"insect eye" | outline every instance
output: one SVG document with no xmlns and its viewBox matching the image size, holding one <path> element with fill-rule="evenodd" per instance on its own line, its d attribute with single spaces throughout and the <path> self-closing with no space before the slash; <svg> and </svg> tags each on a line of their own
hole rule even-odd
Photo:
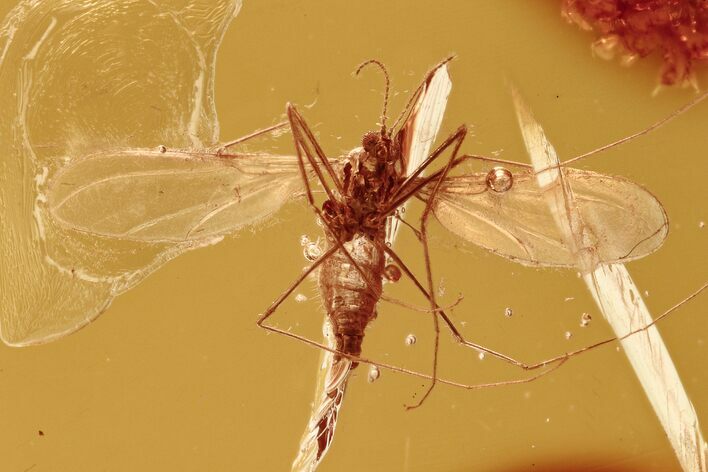
<svg viewBox="0 0 708 472">
<path fill-rule="evenodd" d="M 362 139 L 362 145 L 365 150 L 371 153 L 375 149 L 377 144 L 379 141 L 379 133 L 375 132 L 367 132 Z"/>
<path fill-rule="evenodd" d="M 498 193 L 503 193 L 511 189 L 513 185 L 513 176 L 510 171 L 503 167 L 495 167 L 486 175 L 486 184 L 488 188 Z"/>
</svg>

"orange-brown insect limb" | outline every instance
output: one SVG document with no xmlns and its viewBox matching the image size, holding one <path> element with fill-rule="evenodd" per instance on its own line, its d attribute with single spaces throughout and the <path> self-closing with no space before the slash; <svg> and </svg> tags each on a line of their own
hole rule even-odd
<svg viewBox="0 0 708 472">
<path fill-rule="evenodd" d="M 354 74 L 358 76 L 361 70 L 368 65 L 373 64 L 377 65 L 384 75 L 385 79 L 385 91 L 382 115 L 381 118 L 381 134 L 382 136 L 386 134 L 386 130 L 387 108 L 389 99 L 390 87 L 390 78 L 386 68 L 383 63 L 378 60 L 374 59 L 369 60 L 364 62 L 357 67 L 357 68 Z"/>
</svg>

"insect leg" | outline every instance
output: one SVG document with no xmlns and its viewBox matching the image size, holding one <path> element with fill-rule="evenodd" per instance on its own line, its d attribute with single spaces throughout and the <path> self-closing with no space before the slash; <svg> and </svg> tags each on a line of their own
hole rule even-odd
<svg viewBox="0 0 708 472">
<path fill-rule="evenodd" d="M 439 308 L 435 308 L 435 309 L 419 307 L 395 298 L 384 295 L 381 296 L 381 300 L 390 303 L 395 304 L 408 309 L 419 312 L 424 313 L 433 313 L 438 311 L 442 311 L 449 310 L 455 307 L 461 303 L 464 298 L 463 294 L 459 294 L 457 299 L 449 305 Z"/>
<path fill-rule="evenodd" d="M 305 269 L 289 288 L 284 291 L 257 320 L 257 325 L 265 330 L 286 336 L 312 346 L 349 359 L 357 363 L 373 365 L 389 370 L 429 380 L 434 380 L 440 383 L 469 390 L 487 388 L 531 382 L 549 373 L 562 365 L 565 359 L 549 369 L 527 378 L 477 384 L 467 384 L 440 378 L 435 376 L 389 364 L 377 362 L 366 358 L 345 353 L 300 335 L 283 330 L 274 326 L 266 325 L 266 320 L 276 311 L 279 306 L 300 284 L 310 274 L 339 248 L 333 246 Z"/>
<path fill-rule="evenodd" d="M 306 190 L 306 194 L 308 202 L 313 210 L 322 222 L 326 232 L 336 245 L 337 249 L 341 250 L 362 277 L 366 284 L 368 292 L 377 299 L 381 295 L 375 287 L 368 275 L 354 259 L 338 238 L 315 201 L 305 168 L 303 153 L 314 170 L 322 186 L 330 199 L 334 199 L 334 196 L 329 188 L 316 160 L 312 155 L 305 139 L 301 134 L 303 130 L 302 125 L 307 133 L 309 130 L 304 122 L 293 106 L 289 104 L 288 109 L 288 115 L 291 122 L 291 128 L 295 142 L 296 151 L 300 170 Z"/>
<path fill-rule="evenodd" d="M 560 164 L 561 167 L 572 163 L 609 149 L 620 145 L 651 132 L 686 112 L 690 109 L 697 105 L 708 97 L 708 91 L 706 91 L 682 107 L 644 129 L 637 132 L 631 135 L 608 144 L 565 161 Z M 539 173 L 547 169 L 543 169 L 536 172 Z"/>
<path fill-rule="evenodd" d="M 266 134 L 285 127 L 289 125 L 289 121 L 284 121 L 265 128 L 263 128 L 255 131 L 249 134 L 234 140 L 228 142 L 224 144 L 218 148 L 216 154 L 219 155 L 223 154 L 228 148 L 246 141 L 253 138 Z"/>
<path fill-rule="evenodd" d="M 311 265 L 304 269 L 298 278 L 274 301 L 264 313 L 260 315 L 257 321 L 258 326 L 271 331 L 276 329 L 263 324 L 277 309 L 282 303 L 302 282 L 310 274 L 337 250 L 337 247 L 332 247 L 314 261 Z"/>
<path fill-rule="evenodd" d="M 404 181 L 391 196 L 391 200 L 387 203 L 388 207 L 383 211 L 387 213 L 392 211 L 413 196 L 420 188 L 420 183 L 415 181 L 425 169 L 434 161 L 450 146 L 466 134 L 466 126 L 461 126 L 460 128 L 443 141 L 444 142 L 427 157 Z M 459 163 L 459 159 L 452 158 L 452 162 Z"/>
<path fill-rule="evenodd" d="M 310 205 L 320 217 L 322 216 L 315 202 L 305 166 L 303 154 L 314 171 L 317 177 L 329 199 L 334 200 L 335 198 L 318 164 L 312 155 L 306 140 L 302 134 L 301 124 L 305 124 L 303 120 L 298 121 L 299 116 L 293 106 L 288 103 L 287 111 L 298 159 L 298 163 L 306 190 L 306 196 Z"/>
<path fill-rule="evenodd" d="M 568 159 L 560 164 L 560 167 L 564 167 L 570 164 L 580 160 L 602 152 L 608 149 L 618 146 L 654 131 L 672 120 L 685 113 L 700 103 L 708 97 L 708 92 L 704 92 L 682 107 L 644 129 L 624 138 L 618 140 L 607 144 L 578 156 Z M 466 160 L 477 160 L 499 164 L 509 164 L 511 165 L 532 168 L 529 164 L 507 160 L 489 156 L 475 155 L 463 155 L 458 157 L 455 166 Z M 542 172 L 549 169 L 539 169 L 536 173 Z"/>
<path fill-rule="evenodd" d="M 477 384 L 467 384 L 441 378 L 413 370 L 389 364 L 377 362 L 366 358 L 345 353 L 300 335 L 283 330 L 274 326 L 266 325 L 266 320 L 271 317 L 282 303 L 302 282 L 309 275 L 339 248 L 333 246 L 310 265 L 297 278 L 269 307 L 257 320 L 257 325 L 265 330 L 289 337 L 309 345 L 349 359 L 356 363 L 374 365 L 389 370 L 429 380 L 435 380 L 440 383 L 469 390 L 488 388 L 531 382 L 549 373 L 559 367 L 565 360 L 561 361 L 556 365 L 531 377 L 519 379 Z"/>
<path fill-rule="evenodd" d="M 435 375 L 431 375 L 393 365 L 377 362 L 361 357 L 348 354 L 329 347 L 300 335 L 286 331 L 276 327 L 265 324 L 265 322 L 306 277 L 328 257 L 337 250 L 342 250 L 363 277 L 369 290 L 375 292 L 372 284 L 365 273 L 339 240 L 335 238 L 333 233 L 315 202 L 304 166 L 303 150 L 307 153 L 309 149 L 301 147 L 301 137 L 298 128 L 292 128 L 300 167 L 306 190 L 308 201 L 315 212 L 322 220 L 329 235 L 333 237 L 336 245 L 331 248 L 303 272 L 299 278 L 273 303 L 265 313 L 260 316 L 257 322 L 258 326 L 269 331 L 286 336 L 320 349 L 328 351 L 358 363 L 374 365 L 386 369 L 422 378 L 465 389 L 479 389 L 514 384 L 530 382 L 558 368 L 563 362 L 532 377 L 521 379 L 472 385 L 439 378 Z M 308 160 L 312 165 L 312 159 Z"/>
<path fill-rule="evenodd" d="M 621 341 L 639 333 L 643 332 L 650 328 L 687 303 L 701 294 L 704 290 L 708 288 L 708 283 L 704 283 L 702 286 L 680 301 L 665 311 L 655 319 L 648 323 L 621 336 L 617 337 L 608 338 L 558 356 L 537 363 L 531 366 L 532 369 L 538 366 L 548 365 L 559 361 L 563 361 L 577 355 L 594 349 L 601 346 L 617 341 Z"/>
<path fill-rule="evenodd" d="M 648 329 L 699 295 L 708 288 L 707 282 L 695 291 L 671 307 L 651 322 L 632 331 L 620 337 L 614 337 L 605 339 L 584 347 L 566 353 L 531 364 L 524 363 L 504 354 L 468 340 L 464 337 L 442 308 L 436 306 L 436 311 L 450 330 L 455 340 L 465 346 L 492 356 L 524 370 L 533 370 L 550 365 L 564 362 L 574 356 L 613 342 L 625 339 Z M 381 249 L 385 251 L 392 259 L 411 280 L 418 289 L 426 298 L 430 299 L 429 293 L 393 249 L 383 245 Z"/>
<path fill-rule="evenodd" d="M 439 308 L 435 298 L 427 235 L 427 224 L 434 200 L 440 186 L 452 167 L 460 147 L 466 135 L 467 131 L 466 127 L 462 126 L 443 144 L 448 143 L 446 147 L 450 145 L 454 145 L 450 158 L 443 171 L 437 180 L 426 205 L 421 217 L 420 236 L 420 240 L 423 248 L 427 279 L 428 291 L 429 295 L 428 298 L 430 302 L 435 333 L 433 367 L 433 378 L 430 385 L 417 404 L 411 406 L 408 408 L 416 408 L 422 405 L 433 389 L 436 383 L 440 332 L 438 314 L 437 309 Z"/>
<path fill-rule="evenodd" d="M 440 316 L 451 331 L 453 336 L 457 342 L 473 349 L 484 352 L 492 356 L 510 363 L 518 367 L 527 368 L 525 364 L 511 357 L 467 340 L 464 337 L 443 309 L 436 305 L 436 311 Z M 390 248 L 383 246 L 381 247 L 411 280 L 418 289 L 426 298 L 430 300 L 431 296 L 427 290 L 398 255 Z"/>
<path fill-rule="evenodd" d="M 292 104 L 287 104 L 287 110 L 288 118 L 294 134 L 296 128 L 300 136 L 299 140 L 301 144 L 306 151 L 308 158 L 320 176 L 319 166 L 315 166 L 315 160 L 309 151 L 308 142 L 312 147 L 320 163 L 325 169 L 334 183 L 340 194 L 343 193 L 343 189 L 342 184 L 328 159 L 324 153 L 309 127 L 302 116 Z M 322 181 L 324 180 L 320 175 Z"/>
<path fill-rule="evenodd" d="M 647 127 L 635 133 L 587 152 L 583 154 L 566 160 L 561 163 L 559 167 L 564 167 L 575 162 L 580 160 L 602 152 L 608 149 L 618 146 L 654 131 L 698 105 L 708 97 L 708 90 L 677 110 Z M 463 155 L 458 158 L 460 162 L 469 159 L 479 160 L 502 164 L 509 164 L 531 168 L 531 165 L 492 157 L 475 155 Z M 550 168 L 537 170 L 535 173 L 542 173 Z"/>
<path fill-rule="evenodd" d="M 292 108 L 289 105 L 288 110 L 289 120 L 293 134 L 300 172 L 306 191 L 306 195 L 308 202 L 318 215 L 322 216 L 315 202 L 302 155 L 304 150 L 309 162 L 317 174 L 328 195 L 332 194 L 318 167 L 311 157 L 307 148 L 299 131 L 299 127 L 296 127 L 290 112 Z M 330 256 L 335 252 L 337 248 L 333 247 L 311 264 L 295 281 L 290 287 L 283 292 L 259 318 L 257 321 L 258 326 L 271 331 L 278 331 L 277 328 L 269 327 L 263 323 L 274 313 L 277 308 L 296 288 L 308 275 Z"/>
<path fill-rule="evenodd" d="M 487 156 L 465 154 L 455 158 L 450 168 L 453 169 L 464 162 L 470 160 L 495 163 L 496 164 L 505 164 L 520 167 L 533 168 L 530 164 L 521 163 Z M 418 193 L 422 188 L 439 179 L 444 169 L 440 169 L 432 174 L 412 183 L 405 193 L 406 195 L 406 199 L 411 197 Z M 398 197 L 396 201 L 400 201 L 404 199 L 403 197 Z M 418 230 L 414 230 L 416 233 Z"/>
<path fill-rule="evenodd" d="M 380 294 L 370 279 L 368 275 L 354 259 L 332 230 L 323 215 L 321 210 L 315 203 L 304 165 L 303 153 L 314 170 L 329 199 L 334 199 L 334 196 L 329 188 L 323 174 L 308 145 L 308 139 L 314 148 L 321 162 L 327 169 L 331 176 L 335 179 L 335 184 L 339 182 L 331 166 L 308 127 L 305 121 L 293 105 L 289 104 L 287 108 L 288 117 L 290 122 L 301 172 L 306 189 L 306 193 L 309 204 L 323 223 L 328 234 L 338 247 L 345 255 L 366 283 L 367 289 L 374 297 L 379 298 Z M 447 144 L 443 143 L 436 151 L 435 158 L 452 142 L 453 138 L 448 138 Z M 432 162 L 433 158 L 428 160 Z M 341 192 L 341 183 L 339 188 Z"/>
<path fill-rule="evenodd" d="M 468 390 L 474 390 L 526 383 L 534 381 L 554 371 L 568 360 L 564 359 L 557 364 L 548 369 L 526 378 L 484 383 L 476 384 L 467 384 L 430 375 L 425 373 L 393 365 L 346 353 L 312 340 L 303 336 L 264 324 L 260 327 L 277 334 L 283 335 L 322 350 L 330 352 L 359 364 L 365 364 L 372 365 L 395 372 L 401 373 L 428 380 L 435 380 L 439 383 Z"/>
</svg>

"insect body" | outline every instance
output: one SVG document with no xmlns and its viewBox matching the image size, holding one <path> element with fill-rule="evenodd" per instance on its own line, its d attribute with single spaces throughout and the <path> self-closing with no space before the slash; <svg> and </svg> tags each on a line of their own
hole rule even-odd
<svg viewBox="0 0 708 472">
<path fill-rule="evenodd" d="M 329 197 L 322 205 L 322 211 L 318 212 L 326 229 L 327 247 L 319 273 L 319 287 L 327 317 L 326 326 L 331 336 L 328 368 L 324 372 L 323 387 L 302 441 L 300 450 L 293 466 L 293 470 L 313 470 L 321 460 L 331 444 L 347 382 L 351 372 L 359 364 L 351 358 L 360 357 L 366 327 L 376 316 L 376 308 L 382 293 L 384 278 L 395 282 L 400 276 L 400 269 L 392 264 L 386 265 L 386 249 L 395 237 L 396 230 L 392 225 L 397 207 L 391 205 L 395 195 L 406 185 L 406 170 L 421 164 L 437 131 L 442 113 L 439 106 L 428 103 L 424 125 L 429 126 L 432 117 L 435 130 L 423 148 L 411 146 L 411 140 L 418 143 L 423 130 L 416 128 L 406 142 L 407 133 L 411 133 L 415 118 L 393 137 L 385 125 L 386 113 L 384 104 L 383 123 L 380 130 L 366 133 L 362 140 L 362 146 L 351 151 L 344 161 L 340 175 L 332 176 L 339 192 L 332 192 L 321 179 Z M 432 89 L 438 91 L 450 90 L 446 70 L 442 69 L 436 79 L 432 74 L 425 83 L 427 93 L 432 81 Z M 307 126 L 298 117 L 296 109 L 290 108 L 291 123 L 296 139 L 296 146 L 299 151 L 307 147 L 298 139 L 298 128 Z M 435 98 L 421 91 L 418 104 Z M 317 175 L 321 175 L 315 162 L 311 161 Z M 385 68 L 377 61 L 369 61 L 380 66 L 386 75 Z"/>
<path fill-rule="evenodd" d="M 444 228 L 499 255 L 537 266 L 574 264 L 527 166 L 489 159 L 480 173 L 458 166 L 455 175 L 416 172 L 429 159 L 451 86 L 445 65 L 434 68 L 414 95 L 399 124 L 375 131 L 352 156 L 323 155 L 294 108 L 289 116 L 299 156 L 244 152 L 221 142 L 213 94 L 216 50 L 226 27 L 238 10 L 241 1 L 211 2 L 209 8 L 172 8 L 153 2 L 112 2 L 23 2 L 4 22 L 0 36 L 5 41 L 0 63 L 4 110 L 0 139 L 4 149 L 0 191 L 0 255 L 4 265 L 0 274 L 0 339 L 13 347 L 45 343 L 74 332 L 104 313 L 114 298 L 133 287 L 172 258 L 248 228 L 262 230 L 286 202 L 300 201 L 314 179 L 329 181 L 329 194 L 313 207 L 325 227 L 326 250 L 309 256 L 318 275 L 328 317 L 325 355 L 331 364 L 304 442 L 313 446 L 302 453 L 310 467 L 321 459 L 331 438 L 347 379 L 354 364 L 367 362 L 358 352 L 364 327 L 375 315 L 385 279 L 412 279 L 390 245 L 401 221 L 393 216 L 410 196 L 420 199 Z M 646 190 L 621 178 L 567 168 L 565 173 L 587 222 L 600 237 L 597 243 L 599 258 L 605 261 L 638 258 L 658 248 L 666 234 L 666 219 L 660 204 Z M 279 292 L 245 295 L 238 278 L 233 280 L 235 296 L 263 299 Z M 239 333 L 233 332 L 234 356 L 241 356 Z M 449 324 L 453 337 L 467 346 L 474 346 Z M 241 259 L 238 274 L 249 274 L 250 267 Z M 377 157 L 377 144 L 384 140 L 384 160 Z M 490 174 L 490 167 L 502 164 L 507 171 Z M 238 389 L 249 389 L 248 379 L 239 378 Z M 271 408 L 259 395 L 256 408 Z M 421 273 L 421 294 L 429 286 Z M 439 323 L 449 323 L 441 309 Z"/>
<path fill-rule="evenodd" d="M 319 277 L 319 286 L 327 316 L 332 324 L 337 350 L 355 356 L 360 356 L 365 327 L 376 317 L 376 305 L 379 301 L 375 291 L 381 292 L 385 256 L 379 245 L 384 243 L 383 230 L 373 240 L 369 234 L 355 232 L 343 246 L 365 275 L 360 274 L 342 251 L 335 252 L 321 267 Z M 331 240 L 328 244 L 330 248 L 337 248 Z M 368 290 L 370 282 L 374 293 Z"/>
<path fill-rule="evenodd" d="M 377 295 L 381 293 L 385 262 L 384 248 L 386 233 L 386 225 L 390 215 L 381 213 L 392 193 L 402 181 L 400 173 L 402 159 L 399 147 L 382 128 L 381 133 L 373 132 L 367 133 L 363 139 L 363 147 L 351 152 L 343 169 L 343 194 L 340 201 L 328 199 L 324 202 L 323 211 L 325 223 L 333 231 L 327 242 L 329 248 L 335 248 L 337 240 L 344 242 L 344 248 L 352 257 L 351 263 L 343 251 L 338 251 L 325 261 L 320 271 L 319 284 L 327 314 L 332 324 L 338 350 L 357 357 L 361 352 L 361 346 L 366 326 L 376 315 Z"/>
<path fill-rule="evenodd" d="M 244 139 L 228 143 L 215 150 L 123 148 L 75 158 L 49 178 L 46 206 L 57 224 L 82 233 L 146 243 L 203 245 L 272 216 L 283 204 L 303 194 L 325 229 L 326 249 L 259 318 L 258 326 L 326 350 L 324 380 L 294 468 L 312 471 L 330 446 L 348 378 L 359 362 L 372 362 L 360 357 L 366 326 L 375 318 L 385 279 L 396 280 L 404 273 L 429 302 L 437 340 L 439 322 L 448 327 L 456 341 L 526 370 L 564 361 L 567 356 L 529 365 L 465 339 L 435 299 L 428 251 L 427 222 L 431 215 L 455 235 L 517 262 L 537 266 L 574 267 L 577 260 L 557 228 L 528 165 L 481 156 L 457 155 L 467 130 L 461 127 L 430 152 L 442 119 L 451 84 L 445 62 L 432 69 L 392 127 L 385 127 L 386 101 L 381 128 L 364 135 L 361 146 L 339 160 L 327 157 L 295 106 L 288 106 L 288 123 L 295 142 L 296 157 L 230 152 L 228 148 Z M 599 262 L 626 261 L 642 257 L 658 249 L 667 234 L 667 218 L 660 203 L 648 191 L 625 179 L 565 167 L 564 178 L 572 187 L 583 222 L 595 237 L 593 248 Z M 327 343 L 323 344 L 265 323 L 278 307 L 309 275 L 317 271 L 326 317 Z M 415 232 L 422 243 L 427 279 L 418 280 L 392 248 L 399 225 L 398 211 L 414 195 L 425 203 L 420 226 Z M 484 172 L 450 174 L 470 158 L 490 165 Z M 431 163 L 448 152 L 444 168 L 422 176 Z M 324 203 L 318 204 L 312 188 L 315 178 L 325 192 Z M 413 373 L 437 381 L 435 357 L 431 375 Z M 247 138 L 285 126 L 279 125 L 251 134 Z"/>
<path fill-rule="evenodd" d="M 329 229 L 326 254 L 331 254 L 322 264 L 319 274 L 319 287 L 327 317 L 326 323 L 333 339 L 330 345 L 337 353 L 329 353 L 331 365 L 325 372 L 324 387 L 302 441 L 299 454 L 294 463 L 294 470 L 314 470 L 330 446 L 349 375 L 358 363 L 340 355 L 360 356 L 366 327 L 376 316 L 376 308 L 382 292 L 384 278 L 395 279 L 400 270 L 394 265 L 386 265 L 387 230 L 391 237 L 390 223 L 395 209 L 389 206 L 392 197 L 405 181 L 405 161 L 400 140 L 392 140 L 384 125 L 379 132 L 370 132 L 364 135 L 361 148 L 357 148 L 348 155 L 342 171 L 342 192 L 340 196 L 327 199 L 322 206 L 323 225 Z M 396 138 L 402 138 L 405 134 L 399 133 Z"/>
</svg>

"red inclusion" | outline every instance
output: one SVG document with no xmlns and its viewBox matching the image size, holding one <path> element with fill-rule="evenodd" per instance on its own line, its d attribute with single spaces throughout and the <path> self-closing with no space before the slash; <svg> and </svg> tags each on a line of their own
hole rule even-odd
<svg viewBox="0 0 708 472">
<path fill-rule="evenodd" d="M 655 52 L 662 55 L 664 62 L 661 72 L 661 82 L 668 85 L 679 83 L 692 82 L 695 64 L 708 61 L 708 0 L 563 0 L 562 9 L 564 16 L 584 29 L 591 29 L 600 35 L 595 49 L 601 56 L 608 58 L 616 52 L 620 52 L 628 63 L 635 57 L 644 57 Z"/>
</svg>

